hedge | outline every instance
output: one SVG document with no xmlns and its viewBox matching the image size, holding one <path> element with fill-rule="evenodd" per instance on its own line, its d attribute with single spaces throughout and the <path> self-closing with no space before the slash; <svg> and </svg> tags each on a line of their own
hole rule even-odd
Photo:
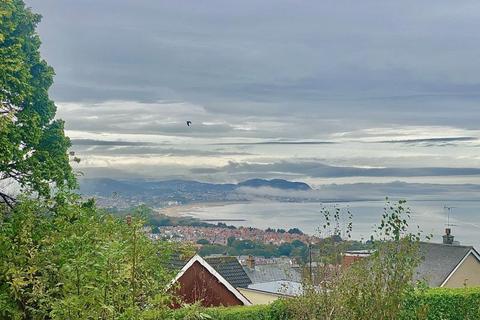
<svg viewBox="0 0 480 320">
<path fill-rule="evenodd" d="M 174 313 L 170 314 L 170 318 L 164 317 L 163 319 L 177 320 L 184 319 L 202 319 L 201 315 L 197 317 L 192 317 L 193 313 L 198 314 L 204 314 L 209 316 L 215 320 L 286 320 L 291 319 L 287 315 L 285 302 L 279 300 L 267 305 L 243 306 L 210 308 L 204 309 L 193 312 L 187 308 L 178 309 Z"/>
<path fill-rule="evenodd" d="M 215 308 L 211 310 L 207 310 L 207 312 L 213 319 L 217 320 L 284 320 L 288 320 L 290 317 L 287 316 L 286 307 L 284 301 L 277 301 L 269 305 L 261 305 L 246 307 Z"/>
<path fill-rule="evenodd" d="M 456 289 L 437 288 L 429 289 L 423 292 L 419 292 L 411 296 L 405 303 L 401 318 L 405 320 L 413 320 L 417 319 L 428 320 L 475 320 L 480 319 L 480 287 L 476 288 Z M 228 307 L 203 309 L 201 313 L 208 315 L 215 320 L 286 320 L 294 318 L 288 316 L 287 305 L 284 301 L 280 300 L 268 305 Z M 180 309 L 171 314 L 171 320 L 188 319 L 187 311 Z"/>
<path fill-rule="evenodd" d="M 421 318 L 422 314 L 426 316 L 424 319 L 431 320 L 467 320 L 480 319 L 480 287 L 475 288 L 470 288 L 454 289 L 440 288 L 430 289 L 407 300 L 405 306 L 405 314 L 404 319 L 416 319 Z"/>
</svg>

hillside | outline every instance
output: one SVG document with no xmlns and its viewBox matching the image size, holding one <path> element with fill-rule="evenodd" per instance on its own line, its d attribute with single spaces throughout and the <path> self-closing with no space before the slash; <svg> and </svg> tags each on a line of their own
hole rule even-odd
<svg viewBox="0 0 480 320">
<path fill-rule="evenodd" d="M 244 187 L 254 187 L 252 188 L 266 187 L 278 189 L 288 190 L 303 191 L 307 191 L 312 189 L 308 184 L 301 182 L 294 182 L 286 180 L 280 179 L 264 180 L 266 179 L 251 179 L 237 184 L 237 186 Z"/>
<path fill-rule="evenodd" d="M 301 182 L 295 182 L 279 179 L 270 180 L 258 179 L 249 180 L 235 184 L 222 184 L 208 183 L 186 180 L 174 180 L 156 181 L 136 179 L 128 180 L 118 180 L 106 178 L 97 178 L 93 179 L 82 179 L 80 182 L 80 193 L 85 196 L 97 198 L 100 204 L 107 206 L 113 206 L 126 207 L 143 203 L 154 206 L 160 206 L 173 203 L 183 204 L 192 202 L 241 201 L 251 200 L 251 198 L 242 192 L 242 188 L 269 188 L 281 191 L 307 191 L 312 189 L 309 185 Z"/>
</svg>

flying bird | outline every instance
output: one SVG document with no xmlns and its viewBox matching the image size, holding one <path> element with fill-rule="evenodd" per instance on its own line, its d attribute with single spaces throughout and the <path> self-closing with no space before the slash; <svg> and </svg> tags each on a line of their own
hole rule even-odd
<svg viewBox="0 0 480 320">
<path fill-rule="evenodd" d="M 192 122 L 190 121 L 186 121 L 187 126 L 191 126 Z"/>
</svg>

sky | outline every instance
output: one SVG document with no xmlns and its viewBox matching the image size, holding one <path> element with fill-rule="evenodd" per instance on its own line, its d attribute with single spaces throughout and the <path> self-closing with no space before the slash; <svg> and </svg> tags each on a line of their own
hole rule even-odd
<svg viewBox="0 0 480 320">
<path fill-rule="evenodd" d="M 480 18 L 480 2 L 469 0 L 458 2 L 443 0 L 409 1 L 361 1 L 209 0 L 205 1 L 113 0 L 26 0 L 27 4 L 44 16 L 38 30 L 42 40 L 42 55 L 56 70 L 55 83 L 50 92 L 58 107 L 57 117 L 66 120 L 66 130 L 81 161 L 75 168 L 88 177 L 168 179 L 177 178 L 216 182 L 235 182 L 254 177 L 288 179 L 308 182 L 313 186 L 336 184 L 401 182 L 439 184 L 480 184 Z"/>
</svg>

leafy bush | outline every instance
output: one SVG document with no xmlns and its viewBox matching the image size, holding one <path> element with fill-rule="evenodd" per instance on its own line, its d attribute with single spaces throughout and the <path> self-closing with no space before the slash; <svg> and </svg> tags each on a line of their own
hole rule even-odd
<svg viewBox="0 0 480 320">
<path fill-rule="evenodd" d="M 303 294 L 296 299 L 288 300 L 287 305 L 294 318 L 308 320 L 312 319 L 329 320 L 361 320 L 365 319 L 378 320 L 388 319 L 392 320 L 399 319 L 403 302 L 407 297 L 407 293 L 413 290 L 412 278 L 414 270 L 419 260 L 417 254 L 420 235 L 408 233 L 408 222 L 410 213 L 403 200 L 395 204 L 386 203 L 384 214 L 372 240 L 375 250 L 369 258 L 363 259 L 347 267 L 342 266 L 343 253 L 346 247 L 344 242 L 336 241 L 335 235 L 340 235 L 341 211 L 336 207 L 332 213 L 326 209 L 322 211 L 325 219 L 324 228 L 325 235 L 330 235 L 331 244 L 335 250 L 329 255 L 320 257 L 318 267 L 308 271 L 309 275 L 304 284 Z M 346 232 L 347 238 L 350 234 L 351 223 L 349 223 Z"/>
<path fill-rule="evenodd" d="M 148 320 L 170 319 L 172 320 L 189 319 L 203 319 L 226 320 L 285 320 L 292 319 L 288 316 L 286 306 L 283 300 L 279 300 L 269 305 L 243 306 L 231 307 L 209 308 L 205 309 L 188 307 L 177 310 L 167 317 L 161 318 L 152 318 Z M 205 316 L 209 316 L 211 318 L 205 318 Z M 196 318 L 192 315 L 195 315 L 199 318 Z"/>
<path fill-rule="evenodd" d="M 480 288 L 467 288 L 457 289 L 436 288 L 423 291 L 417 292 L 409 297 L 405 302 L 402 314 L 402 319 L 407 320 L 413 319 L 438 320 L 467 320 L 480 319 Z"/>
<path fill-rule="evenodd" d="M 411 291 L 407 293 L 408 297 L 403 304 L 398 317 L 403 320 L 472 320 L 480 319 L 480 288 L 453 289 L 439 288 L 433 289 Z M 278 300 L 269 305 L 261 305 L 246 307 L 212 308 L 204 309 L 193 306 L 186 307 L 178 310 L 172 310 L 167 314 L 163 312 L 161 317 L 148 318 L 144 318 L 149 320 L 166 319 L 174 320 L 187 319 L 242 320 L 277 320 L 298 319 L 298 317 L 289 313 L 288 308 L 289 303 L 299 299 L 297 297 L 289 300 Z M 324 319 L 313 314 L 311 319 Z M 311 305 L 304 305 L 304 308 L 311 308 Z M 363 319 L 370 319 L 368 316 Z M 351 318 L 343 318 L 346 320 Z"/>
<path fill-rule="evenodd" d="M 83 203 L 57 204 L 52 208 L 38 201 L 24 199 L 10 212 L 0 212 L 0 318 L 11 319 L 86 319 L 137 318 L 140 312 L 149 308 L 165 308 L 168 304 L 164 290 L 173 275 L 164 267 L 169 258 L 171 244 L 151 241 L 142 231 L 143 221 L 134 217 L 128 223 L 98 210 L 92 202 Z M 166 301 L 162 304 L 152 305 L 159 301 Z"/>
</svg>

